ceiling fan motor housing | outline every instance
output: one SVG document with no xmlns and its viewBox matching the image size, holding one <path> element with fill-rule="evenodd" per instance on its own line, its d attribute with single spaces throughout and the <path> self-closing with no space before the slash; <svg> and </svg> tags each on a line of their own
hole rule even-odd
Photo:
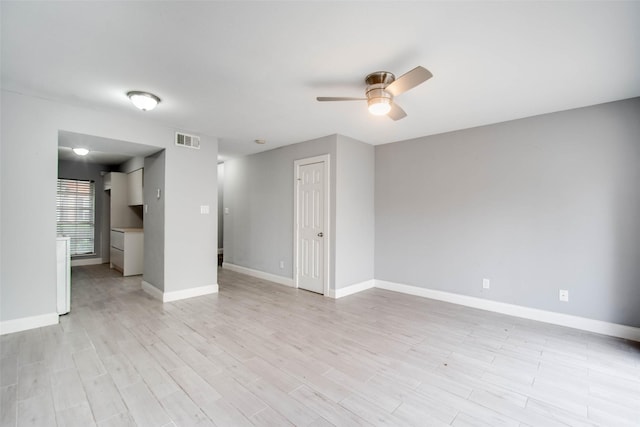
<svg viewBox="0 0 640 427">
<path fill-rule="evenodd" d="M 369 85 L 383 84 L 385 87 L 395 81 L 395 77 L 393 73 L 385 71 L 378 71 L 368 75 L 365 79 L 366 84 Z"/>
<path fill-rule="evenodd" d="M 390 104 L 393 98 L 391 94 L 384 89 L 395 80 L 394 74 L 386 71 L 379 71 L 368 75 L 364 80 L 367 84 L 366 95 L 369 106 L 376 104 Z"/>
</svg>

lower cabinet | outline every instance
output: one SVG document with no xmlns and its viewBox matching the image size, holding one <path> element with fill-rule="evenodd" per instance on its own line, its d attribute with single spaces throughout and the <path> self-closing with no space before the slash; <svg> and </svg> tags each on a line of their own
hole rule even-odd
<svg viewBox="0 0 640 427">
<path fill-rule="evenodd" d="M 143 273 L 144 255 L 144 234 L 142 229 L 130 228 L 113 228 L 111 232 L 110 266 L 122 272 L 124 276 L 138 275 Z"/>
</svg>

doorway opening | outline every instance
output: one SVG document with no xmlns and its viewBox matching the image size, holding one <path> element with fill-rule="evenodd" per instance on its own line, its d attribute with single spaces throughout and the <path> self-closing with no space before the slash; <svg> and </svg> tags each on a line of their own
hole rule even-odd
<svg viewBox="0 0 640 427">
<path fill-rule="evenodd" d="M 108 274 L 128 276 L 148 275 L 144 268 L 146 258 L 152 259 L 152 265 L 163 265 L 163 255 L 155 252 L 163 251 L 164 205 L 162 194 L 164 190 L 164 149 L 141 144 L 60 130 L 58 134 L 58 190 L 56 204 L 58 232 L 58 240 L 69 240 L 69 246 L 77 248 L 58 260 L 59 270 L 73 267 L 105 264 L 113 269 Z M 69 294 L 72 286 L 71 280 L 79 277 L 71 276 L 66 284 L 59 284 L 59 290 Z M 84 154 L 78 154 L 77 148 L 85 148 Z M 158 275 L 154 272 L 163 268 L 153 269 L 151 275 Z M 70 311 L 67 303 L 65 312 Z M 96 272 L 103 271 L 96 267 Z M 160 278 L 154 278 L 156 283 Z"/>
</svg>

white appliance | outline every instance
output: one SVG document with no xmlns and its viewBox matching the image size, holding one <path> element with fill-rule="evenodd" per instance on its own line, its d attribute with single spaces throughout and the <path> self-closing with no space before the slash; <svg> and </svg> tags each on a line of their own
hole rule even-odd
<svg viewBox="0 0 640 427">
<path fill-rule="evenodd" d="M 70 281 L 71 277 L 70 264 L 70 237 L 57 237 L 57 311 L 59 315 L 65 314 L 70 311 Z"/>
</svg>

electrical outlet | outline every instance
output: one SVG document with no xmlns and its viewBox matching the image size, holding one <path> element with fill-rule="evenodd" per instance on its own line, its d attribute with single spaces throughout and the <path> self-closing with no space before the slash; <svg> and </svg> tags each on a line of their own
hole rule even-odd
<svg viewBox="0 0 640 427">
<path fill-rule="evenodd" d="M 482 282 L 483 289 L 490 289 L 490 280 L 485 278 Z"/>
<path fill-rule="evenodd" d="M 563 302 L 568 302 L 569 300 L 569 291 L 567 290 L 560 289 L 559 292 L 559 300 Z"/>
<path fill-rule="evenodd" d="M 280 261 L 279 265 L 280 269 L 284 269 L 284 261 Z"/>
</svg>

